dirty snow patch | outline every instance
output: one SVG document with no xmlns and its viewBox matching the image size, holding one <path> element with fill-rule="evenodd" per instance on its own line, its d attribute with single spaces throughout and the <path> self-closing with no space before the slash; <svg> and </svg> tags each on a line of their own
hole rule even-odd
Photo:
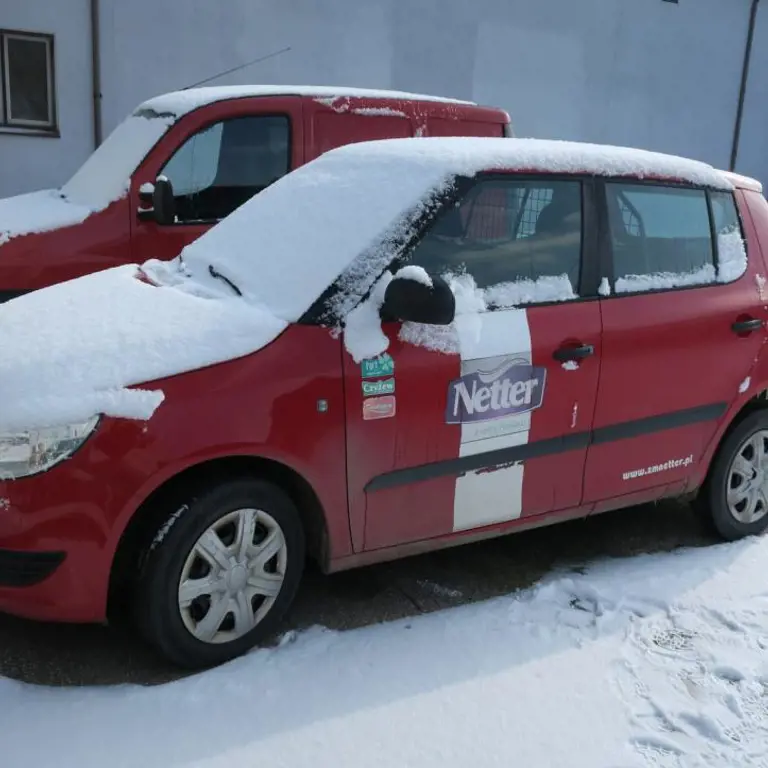
<svg viewBox="0 0 768 768">
<path fill-rule="evenodd" d="M 563 370 L 570 371 L 574 371 L 579 369 L 579 365 L 577 361 L 573 360 L 563 361 L 562 366 Z"/>
</svg>

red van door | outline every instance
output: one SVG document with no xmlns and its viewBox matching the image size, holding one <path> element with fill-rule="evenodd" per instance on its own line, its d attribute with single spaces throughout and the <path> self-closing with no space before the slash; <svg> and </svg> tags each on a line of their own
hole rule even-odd
<svg viewBox="0 0 768 768">
<path fill-rule="evenodd" d="M 603 351 L 593 439 L 588 455 L 585 483 L 585 501 L 597 501 L 635 494 L 648 499 L 681 489 L 696 470 L 700 458 L 730 404 L 749 383 L 747 379 L 765 339 L 765 326 L 749 330 L 751 321 L 765 321 L 768 314 L 757 277 L 762 269 L 759 253 L 749 252 L 749 266 L 739 265 L 739 242 L 744 236 L 732 193 L 710 193 L 712 220 L 706 191 L 678 186 L 623 182 L 606 182 L 611 249 L 605 262 L 613 291 L 602 299 Z M 713 282 L 717 260 L 725 262 L 731 275 L 727 282 Z"/>
<path fill-rule="evenodd" d="M 456 207 L 445 209 L 409 256 L 408 263 L 424 267 L 430 275 L 467 271 L 454 285 L 460 314 L 450 328 L 393 323 L 384 326 L 391 344 L 385 356 L 357 363 L 344 351 L 350 498 L 352 531 L 356 549 L 375 549 L 498 524 L 580 505 L 585 457 L 597 386 L 600 346 L 600 314 L 598 301 L 578 301 L 573 289 L 579 282 L 582 249 L 593 256 L 591 217 L 582 214 L 581 181 L 509 176 L 485 178 L 474 185 Z M 505 215 L 506 227 L 499 230 L 499 215 L 488 215 L 494 203 Z M 486 230 L 471 218 L 474 209 L 488 225 Z M 584 246 L 582 242 L 582 220 L 586 221 Z M 480 311 L 466 311 L 480 301 Z M 555 207 L 545 210 L 555 194 Z"/>
<path fill-rule="evenodd" d="M 261 97 L 218 102 L 192 112 L 178 122 L 151 152 L 134 175 L 131 188 L 133 258 L 139 262 L 149 258 L 172 259 L 187 245 L 264 188 L 304 162 L 302 103 L 301 97 Z M 147 207 L 140 194 L 142 184 L 151 183 L 161 174 L 170 180 L 174 189 L 176 221 L 173 225 L 160 225 L 150 217 L 142 216 L 140 209 Z"/>
</svg>

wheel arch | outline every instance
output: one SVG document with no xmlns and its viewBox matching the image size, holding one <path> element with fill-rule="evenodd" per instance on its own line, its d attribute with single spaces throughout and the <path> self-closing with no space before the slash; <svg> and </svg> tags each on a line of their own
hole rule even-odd
<svg viewBox="0 0 768 768">
<path fill-rule="evenodd" d="M 120 621 L 125 608 L 130 606 L 135 575 L 142 565 L 140 556 L 158 530 L 185 499 L 201 488 L 241 477 L 266 479 L 285 492 L 291 499 L 299 512 L 306 537 L 308 555 L 325 571 L 329 558 L 328 526 L 325 511 L 319 498 L 309 482 L 293 468 L 274 460 L 261 457 L 244 455 L 214 458 L 191 465 L 167 479 L 150 493 L 137 509 L 122 532 L 111 564 L 107 600 L 107 616 L 110 621 Z"/>
<path fill-rule="evenodd" d="M 757 410 L 768 410 L 768 388 L 761 388 L 752 393 L 746 400 L 737 405 L 729 412 L 724 420 L 724 426 L 718 431 L 705 451 L 701 465 L 701 473 L 694 484 L 695 489 L 693 494 L 697 495 L 703 490 L 712 468 L 725 442 L 742 421 Z"/>
</svg>

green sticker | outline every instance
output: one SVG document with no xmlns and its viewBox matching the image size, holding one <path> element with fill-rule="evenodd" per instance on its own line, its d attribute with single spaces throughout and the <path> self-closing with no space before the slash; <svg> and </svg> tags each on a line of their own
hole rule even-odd
<svg viewBox="0 0 768 768">
<path fill-rule="evenodd" d="M 386 353 L 377 358 L 362 360 L 361 367 L 362 378 L 374 378 L 394 375 L 395 365 L 394 361 L 390 355 Z"/>
<path fill-rule="evenodd" d="M 362 382 L 362 390 L 364 396 L 390 395 L 395 393 L 395 379 L 393 378 L 383 380 L 370 382 L 366 381 Z"/>
</svg>

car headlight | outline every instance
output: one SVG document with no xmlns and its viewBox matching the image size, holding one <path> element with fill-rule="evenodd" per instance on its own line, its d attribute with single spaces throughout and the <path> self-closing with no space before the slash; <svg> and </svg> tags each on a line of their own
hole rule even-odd
<svg viewBox="0 0 768 768">
<path fill-rule="evenodd" d="M 43 472 L 69 457 L 80 447 L 96 428 L 100 417 L 96 415 L 87 421 L 60 426 L 13 433 L 0 433 L 0 479 L 12 479 L 24 477 Z"/>
</svg>

